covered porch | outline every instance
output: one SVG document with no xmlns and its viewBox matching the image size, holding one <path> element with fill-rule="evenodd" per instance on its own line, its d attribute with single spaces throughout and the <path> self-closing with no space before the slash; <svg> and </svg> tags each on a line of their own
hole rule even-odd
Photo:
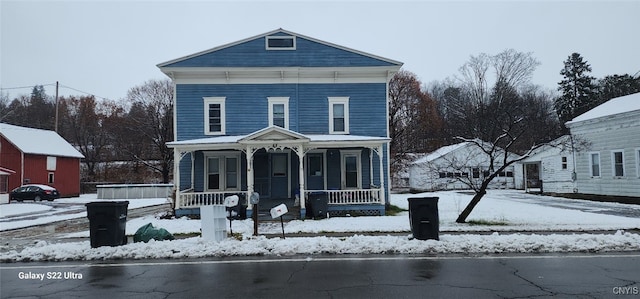
<svg viewBox="0 0 640 299">
<path fill-rule="evenodd" d="M 293 213 L 299 213 L 299 218 L 305 218 L 308 198 L 319 193 L 327 197 L 329 213 L 334 215 L 354 211 L 369 215 L 384 215 L 384 208 L 388 194 L 386 152 L 389 139 L 381 137 L 342 135 L 303 135 L 274 125 L 247 135 L 214 137 L 173 142 L 168 144 L 174 151 L 176 198 L 176 213 L 181 215 L 199 214 L 200 205 L 223 204 L 225 197 L 235 193 L 245 200 L 256 191 L 260 196 L 260 209 L 269 208 L 285 202 Z M 247 217 L 257 212 L 253 206 L 241 200 L 247 207 Z"/>
</svg>

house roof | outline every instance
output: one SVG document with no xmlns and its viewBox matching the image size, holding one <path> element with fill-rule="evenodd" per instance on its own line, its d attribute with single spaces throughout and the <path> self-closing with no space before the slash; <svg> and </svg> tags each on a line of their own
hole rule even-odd
<svg viewBox="0 0 640 299">
<path fill-rule="evenodd" d="M 448 154 L 466 146 L 470 143 L 467 142 L 462 142 L 460 143 L 454 144 L 442 147 L 438 149 L 419 159 L 415 160 L 412 164 L 418 164 L 432 161 L 437 159 Z"/>
<path fill-rule="evenodd" d="M 63 138 L 55 132 L 53 131 L 23 127 L 1 123 L 0 124 L 0 135 L 4 136 L 7 140 L 15 146 L 22 152 L 28 154 L 33 154 L 64 157 L 81 158 L 85 157 Z"/>
<path fill-rule="evenodd" d="M 382 144 L 391 140 L 385 137 L 349 135 L 308 134 L 310 135 L 303 134 L 275 126 L 270 126 L 249 134 L 243 135 L 223 136 L 177 141 L 166 143 L 171 148 L 197 148 L 210 146 L 227 147 L 234 145 L 249 144 L 259 142 L 270 142 L 277 141 L 299 143 L 308 143 L 323 146 L 362 146 Z"/>
<path fill-rule="evenodd" d="M 0 168 L 0 175 L 10 175 L 15 174 L 15 171 L 12 170 L 7 168 L 1 167 Z"/>
<path fill-rule="evenodd" d="M 576 117 L 572 120 L 566 123 L 569 124 L 611 116 L 634 111 L 640 111 L 640 93 L 636 93 L 634 94 L 628 95 L 612 99 Z"/>
<path fill-rule="evenodd" d="M 224 54 L 228 48 L 242 45 L 259 39 L 263 39 L 268 36 L 283 35 L 294 36 L 311 42 L 317 44 L 322 45 L 342 51 L 343 55 L 335 55 L 343 59 L 347 66 L 354 66 L 355 61 L 354 57 L 361 57 L 369 59 L 371 61 L 377 61 L 376 65 L 387 66 L 395 66 L 399 67 L 404 63 L 354 49 L 353 49 L 331 43 L 279 28 L 275 30 L 223 45 L 182 57 L 158 64 L 157 67 L 161 68 L 172 67 L 191 67 L 195 66 L 200 67 L 248 67 L 252 65 L 245 65 L 248 61 L 245 56 L 232 55 L 216 57 L 216 53 Z M 280 66 L 314 66 L 312 65 L 296 65 L 296 62 L 291 59 L 281 60 L 289 64 Z M 268 51 L 275 55 L 282 55 L 288 51 Z M 256 53 L 247 53 L 254 57 Z M 335 67 L 337 61 L 331 62 Z M 265 66 L 263 65 L 254 65 L 252 66 Z M 258 61 L 265 61 L 262 58 Z M 245 48 L 243 52 L 248 51 Z M 191 63 L 197 60 L 197 63 Z"/>
</svg>

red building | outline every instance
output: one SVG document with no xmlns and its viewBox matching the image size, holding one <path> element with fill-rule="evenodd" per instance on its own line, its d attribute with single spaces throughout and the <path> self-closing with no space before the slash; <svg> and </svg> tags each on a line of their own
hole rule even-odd
<svg viewBox="0 0 640 299">
<path fill-rule="evenodd" d="M 0 168 L 6 169 L 5 173 L 9 173 L 6 186 L 9 191 L 23 184 L 44 184 L 57 188 L 62 197 L 71 197 L 80 195 L 80 159 L 85 157 L 58 134 L 53 131 L 29 128 L 0 123 Z"/>
</svg>

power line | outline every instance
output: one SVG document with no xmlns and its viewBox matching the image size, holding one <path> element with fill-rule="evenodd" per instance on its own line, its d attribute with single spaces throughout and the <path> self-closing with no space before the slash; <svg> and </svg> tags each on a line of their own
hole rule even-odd
<svg viewBox="0 0 640 299">
<path fill-rule="evenodd" d="M 64 85 L 60 84 L 60 87 L 70 89 L 75 91 L 78 92 L 93 96 L 100 99 L 104 100 L 108 100 L 107 98 L 95 95 L 95 94 L 87 92 L 74 88 Z"/>
<path fill-rule="evenodd" d="M 4 87 L 0 88 L 0 91 L 22 89 L 33 88 L 37 86 L 56 86 L 56 83 L 51 83 L 49 84 L 39 84 L 28 86 L 8 87 L 4 88 Z M 95 95 L 95 94 L 77 89 L 72 87 L 60 84 L 59 83 L 59 87 L 65 88 L 78 92 L 95 97 L 96 98 L 104 100 L 108 100 L 108 98 L 103 97 Z"/>
<path fill-rule="evenodd" d="M 55 86 L 55 83 L 50 83 L 52 84 L 40 84 L 28 86 L 12 87 L 4 88 L 0 88 L 0 90 L 11 90 L 20 89 L 33 88 L 37 86 Z"/>
</svg>

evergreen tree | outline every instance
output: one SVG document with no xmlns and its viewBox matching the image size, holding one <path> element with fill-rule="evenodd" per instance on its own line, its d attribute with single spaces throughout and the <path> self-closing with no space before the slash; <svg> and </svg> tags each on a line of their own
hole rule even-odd
<svg viewBox="0 0 640 299">
<path fill-rule="evenodd" d="M 636 78 L 627 74 L 622 75 L 611 75 L 607 76 L 602 79 L 598 80 L 598 85 L 599 89 L 598 94 L 598 104 L 603 103 L 613 98 L 619 97 L 631 94 L 640 92 L 640 76 Z"/>
<path fill-rule="evenodd" d="M 572 53 L 564 63 L 564 68 L 559 72 L 565 79 L 560 80 L 558 90 L 563 94 L 555 100 L 555 108 L 561 121 L 566 122 L 594 107 L 598 100 L 595 97 L 596 91 L 596 87 L 594 83 L 595 78 L 590 76 L 591 68 L 589 64 L 585 61 L 579 53 Z"/>
</svg>

